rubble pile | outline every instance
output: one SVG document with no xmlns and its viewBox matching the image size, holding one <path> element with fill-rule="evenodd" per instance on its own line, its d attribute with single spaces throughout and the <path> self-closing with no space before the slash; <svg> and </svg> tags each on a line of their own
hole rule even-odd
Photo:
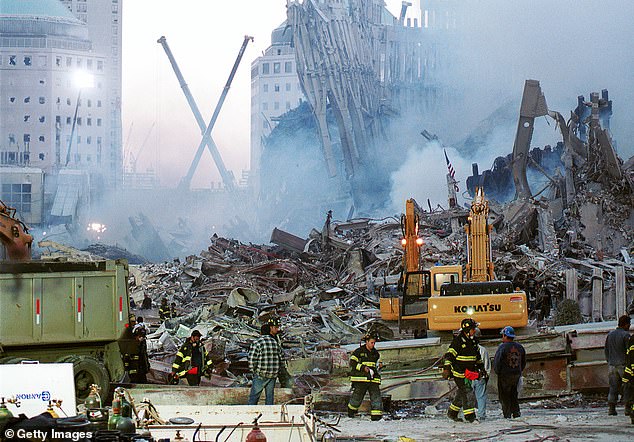
<svg viewBox="0 0 634 442">
<path fill-rule="evenodd" d="M 330 214 L 322 230 L 313 230 L 305 240 L 288 234 L 275 236 L 276 246 L 247 244 L 213 235 L 208 249 L 195 256 L 160 264 L 148 264 L 131 268 L 130 295 L 138 305 L 147 293 L 156 305 L 165 297 L 178 305 L 179 316 L 166 321 L 153 336 L 152 359 L 165 361 L 168 370 L 175 351 L 195 326 L 213 341 L 212 353 L 218 362 L 226 358 L 230 368 L 229 376 L 240 384 L 247 381 L 239 377 L 248 371 L 247 354 L 250 342 L 258 336 L 260 324 L 272 314 L 282 316 L 284 326 L 284 346 L 289 358 L 302 357 L 318 358 L 322 350 L 357 342 L 363 333 L 374 326 L 384 338 L 391 339 L 394 333 L 380 320 L 378 302 L 381 291 L 397 283 L 402 267 L 401 226 L 396 217 L 381 220 L 359 219 L 345 222 L 331 221 Z M 536 293 L 538 308 L 543 297 L 551 300 L 554 307 L 564 298 L 566 284 L 564 271 L 574 265 L 580 269 L 580 278 L 588 278 L 588 285 L 581 283 L 579 288 L 582 293 L 591 291 L 592 266 L 622 265 L 626 268 L 627 291 L 631 295 L 634 290 L 634 269 L 625 262 L 604 255 L 602 262 L 591 258 L 580 260 L 544 253 L 520 243 L 512 250 L 494 254 L 498 279 L 512 279 L 517 286 Z M 460 209 L 448 211 L 437 209 L 422 213 L 420 233 L 425 240 L 422 253 L 426 267 L 437 263 L 448 264 L 465 262 L 465 236 L 461 229 L 451 230 L 451 219 L 463 220 L 468 214 Z M 554 325 L 553 311 L 540 316 L 532 315 L 532 325 Z M 604 285 L 609 291 L 611 280 L 606 271 Z M 504 206 L 496 209 L 503 214 Z M 505 235 L 501 227 L 498 236 Z"/>
</svg>

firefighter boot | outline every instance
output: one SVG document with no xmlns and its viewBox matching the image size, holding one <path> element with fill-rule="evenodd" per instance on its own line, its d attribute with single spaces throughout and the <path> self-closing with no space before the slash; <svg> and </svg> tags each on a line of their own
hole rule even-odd
<svg viewBox="0 0 634 442">
<path fill-rule="evenodd" d="M 458 417 L 458 411 L 452 410 L 450 407 L 447 412 L 447 416 L 454 421 L 459 422 L 463 422 L 463 420 L 462 419 Z"/>
<path fill-rule="evenodd" d="M 616 404 L 614 403 L 608 403 L 609 408 L 608 413 L 608 415 L 613 416 L 617 415 L 616 408 Z"/>
<path fill-rule="evenodd" d="M 348 417 L 353 418 L 356 416 L 356 411 L 348 407 L 347 411 L 348 413 Z"/>
</svg>

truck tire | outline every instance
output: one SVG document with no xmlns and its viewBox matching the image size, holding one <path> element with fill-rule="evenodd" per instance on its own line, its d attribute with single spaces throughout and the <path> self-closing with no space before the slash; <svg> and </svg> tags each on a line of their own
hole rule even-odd
<svg viewBox="0 0 634 442">
<path fill-rule="evenodd" d="M 58 362 L 63 363 L 72 363 L 76 394 L 77 405 L 83 403 L 90 393 L 90 386 L 94 384 L 98 385 L 102 394 L 108 395 L 110 380 L 109 375 L 103 363 L 92 357 L 88 356 L 79 356 L 71 355 L 59 359 Z"/>
</svg>

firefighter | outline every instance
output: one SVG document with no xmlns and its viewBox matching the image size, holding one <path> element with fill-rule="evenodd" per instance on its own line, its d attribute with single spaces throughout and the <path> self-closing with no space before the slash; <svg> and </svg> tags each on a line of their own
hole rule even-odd
<svg viewBox="0 0 634 442">
<path fill-rule="evenodd" d="M 133 333 L 134 339 L 134 343 L 129 346 L 129 352 L 123 354 L 124 369 L 127 372 L 132 383 L 147 383 L 147 374 L 150 368 L 147 350 L 146 335 L 146 330 L 142 327 L 136 329 Z"/>
<path fill-rule="evenodd" d="M 172 372 L 168 378 L 169 382 L 173 384 L 178 384 L 180 378 L 185 377 L 190 386 L 198 386 L 202 376 L 210 374 L 212 369 L 212 360 L 208 356 L 205 348 L 201 340 L 201 333 L 197 330 L 193 330 L 190 337 L 186 341 L 180 348 L 172 365 Z"/>
<path fill-rule="evenodd" d="M 366 334 L 363 339 L 361 346 L 352 353 L 350 360 L 350 368 L 351 366 L 350 378 L 352 386 L 352 393 L 348 405 L 348 417 L 354 417 L 355 416 L 367 391 L 370 395 L 371 409 L 370 413 L 372 421 L 377 421 L 382 419 L 382 401 L 380 389 L 381 379 L 380 370 L 382 367 L 380 360 L 380 355 L 375 346 L 378 336 L 374 334 Z"/>
<path fill-rule="evenodd" d="M 168 305 L 167 298 L 163 297 L 161 300 L 161 303 L 158 310 L 160 321 L 164 321 L 169 318 L 171 318 L 170 309 Z"/>
<path fill-rule="evenodd" d="M 466 318 L 461 321 L 461 328 L 459 334 L 455 336 L 448 350 L 444 356 L 443 379 L 453 378 L 457 388 L 457 392 L 447 412 L 448 417 L 455 421 L 463 421 L 457 416 L 462 407 L 466 422 L 476 422 L 476 401 L 471 382 L 479 378 L 479 372 L 483 367 L 479 349 L 474 337 L 478 323 L 471 318 Z"/>
</svg>

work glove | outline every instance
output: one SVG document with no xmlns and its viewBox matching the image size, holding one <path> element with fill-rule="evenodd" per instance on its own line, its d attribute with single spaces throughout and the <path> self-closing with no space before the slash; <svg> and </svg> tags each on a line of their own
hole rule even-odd
<svg viewBox="0 0 634 442">
<path fill-rule="evenodd" d="M 451 371 L 448 367 L 444 367 L 443 370 L 442 375 L 443 379 L 449 379 L 451 376 Z"/>
<path fill-rule="evenodd" d="M 373 380 L 375 375 L 375 373 L 373 369 L 369 368 L 366 370 L 368 379 L 371 380 Z"/>
<path fill-rule="evenodd" d="M 473 381 L 478 379 L 479 377 L 479 373 L 476 371 L 472 371 L 468 369 L 465 369 L 465 378 L 470 381 Z"/>
<path fill-rule="evenodd" d="M 177 385 L 179 382 L 179 375 L 173 372 L 168 375 L 168 383 L 171 385 Z"/>
</svg>

